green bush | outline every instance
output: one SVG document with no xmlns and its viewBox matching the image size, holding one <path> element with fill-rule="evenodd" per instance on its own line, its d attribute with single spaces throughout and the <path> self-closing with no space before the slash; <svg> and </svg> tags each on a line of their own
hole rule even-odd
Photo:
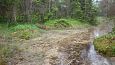
<svg viewBox="0 0 115 65">
<path fill-rule="evenodd" d="M 56 19 L 54 20 L 50 20 L 45 22 L 44 25 L 49 26 L 47 27 L 58 28 L 62 28 L 75 27 L 84 27 L 85 25 L 85 27 L 90 25 L 87 23 L 82 23 L 81 21 L 73 19 Z"/>
<path fill-rule="evenodd" d="M 56 28 L 60 28 L 61 26 L 61 28 L 70 27 L 71 26 L 66 19 L 61 19 L 57 20 L 54 24 L 54 25 Z"/>
</svg>

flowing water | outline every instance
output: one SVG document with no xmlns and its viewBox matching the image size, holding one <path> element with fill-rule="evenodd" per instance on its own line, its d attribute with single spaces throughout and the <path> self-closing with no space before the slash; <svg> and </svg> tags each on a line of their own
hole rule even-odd
<svg viewBox="0 0 115 65">
<path fill-rule="evenodd" d="M 111 65 L 108 60 L 100 55 L 97 54 L 95 50 L 94 46 L 91 42 L 89 45 L 88 58 L 91 64 L 92 65 Z"/>
<path fill-rule="evenodd" d="M 97 53 L 94 47 L 93 42 L 89 44 L 88 47 L 88 51 L 86 51 L 87 53 L 87 59 L 90 63 L 92 65 L 112 65 L 110 61 L 106 58 L 102 56 Z M 103 26 L 102 26 L 95 28 L 93 33 L 95 34 L 93 34 L 94 38 L 95 38 L 102 35 L 106 34 L 112 31 L 113 26 L 112 23 L 108 23 L 106 24 Z M 101 28 L 102 28 L 102 29 L 101 30 Z"/>
</svg>

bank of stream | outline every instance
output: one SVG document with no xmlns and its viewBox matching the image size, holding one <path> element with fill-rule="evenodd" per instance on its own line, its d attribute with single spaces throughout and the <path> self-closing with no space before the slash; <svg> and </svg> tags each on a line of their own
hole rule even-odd
<svg viewBox="0 0 115 65">
<path fill-rule="evenodd" d="M 93 44 L 93 40 L 97 37 L 99 37 L 107 34 L 111 32 L 113 27 L 114 27 L 114 23 L 109 21 L 110 22 L 102 23 L 104 24 L 97 26 L 99 27 L 94 27 L 94 30 L 91 36 L 92 38 L 91 43 L 89 43 L 87 48 L 84 50 L 83 49 L 82 56 L 82 57 L 90 63 L 90 65 L 115 65 L 115 61 L 112 61 L 115 59 L 110 60 L 112 59 L 109 57 L 103 57 L 101 54 L 100 56 L 98 52 L 97 54 L 97 50 L 96 52 L 95 48 Z M 86 49 L 87 49 L 87 50 L 86 51 Z M 85 55 L 85 56 L 84 57 L 84 55 Z"/>
</svg>

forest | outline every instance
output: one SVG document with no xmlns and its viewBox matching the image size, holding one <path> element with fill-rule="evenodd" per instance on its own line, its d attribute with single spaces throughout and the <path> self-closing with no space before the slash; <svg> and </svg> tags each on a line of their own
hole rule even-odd
<svg viewBox="0 0 115 65">
<path fill-rule="evenodd" d="M 0 65 L 115 65 L 115 1 L 113 0 L 0 0 Z"/>
</svg>

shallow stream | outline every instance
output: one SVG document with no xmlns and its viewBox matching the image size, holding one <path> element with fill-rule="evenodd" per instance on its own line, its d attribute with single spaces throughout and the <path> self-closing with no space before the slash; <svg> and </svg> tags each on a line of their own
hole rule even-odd
<svg viewBox="0 0 115 65">
<path fill-rule="evenodd" d="M 89 49 L 87 51 L 85 50 L 84 49 L 82 54 L 84 54 L 84 51 L 87 56 L 85 57 L 85 61 L 86 60 L 92 65 L 115 65 L 114 62 L 110 62 L 112 61 L 108 58 L 106 58 L 102 56 L 97 53 L 93 44 L 93 40 L 97 37 L 104 35 L 112 31 L 113 25 L 114 27 L 113 23 L 109 22 L 111 23 L 108 22 L 104 24 L 99 26 L 99 27 L 94 28 L 94 31 L 92 36 L 93 38 L 91 44 L 90 42 L 87 49 Z M 84 57 L 84 56 L 83 55 L 83 57 Z"/>
</svg>

